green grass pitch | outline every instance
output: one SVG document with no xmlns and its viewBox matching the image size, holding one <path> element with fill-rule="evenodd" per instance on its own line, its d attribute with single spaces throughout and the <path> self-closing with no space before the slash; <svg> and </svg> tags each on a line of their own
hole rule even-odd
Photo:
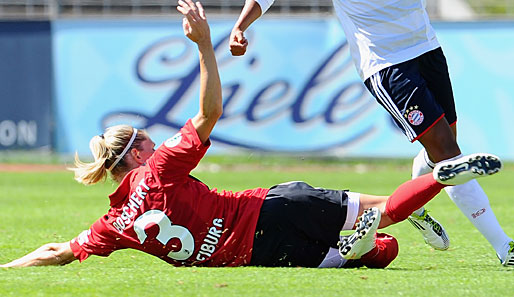
<svg viewBox="0 0 514 297">
<path fill-rule="evenodd" d="M 446 252 L 435 251 L 426 246 L 417 231 L 407 222 L 384 229 L 399 239 L 400 251 L 398 258 L 385 270 L 355 269 L 262 268 L 254 267 L 224 268 L 176 268 L 156 258 L 137 251 L 126 250 L 115 252 L 109 258 L 92 257 L 81 264 L 77 261 L 62 267 L 39 267 L 16 269 L 0 269 L 0 296 L 398 296 L 512 296 L 514 292 L 514 269 L 502 267 L 489 244 L 453 204 L 443 191 L 426 207 L 446 228 L 451 238 L 451 248 Z M 0 202 L 2 217 L 0 223 L 0 262 L 4 263 L 30 252 L 45 243 L 67 241 L 85 229 L 108 209 L 108 195 L 116 187 L 110 183 L 87 187 L 80 185 L 74 181 L 70 172 L 0 172 Z M 306 163 L 300 167 L 287 164 L 231 167 L 223 164 L 205 164 L 193 174 L 209 185 L 218 189 L 239 190 L 260 186 L 265 187 L 291 180 L 304 180 L 315 186 L 350 189 L 354 191 L 372 194 L 389 194 L 410 175 L 407 163 L 349 164 L 345 166 Z M 514 225 L 510 219 L 514 210 L 514 165 L 508 163 L 503 172 L 496 176 L 480 180 L 501 225 L 509 236 L 514 236 Z"/>
</svg>

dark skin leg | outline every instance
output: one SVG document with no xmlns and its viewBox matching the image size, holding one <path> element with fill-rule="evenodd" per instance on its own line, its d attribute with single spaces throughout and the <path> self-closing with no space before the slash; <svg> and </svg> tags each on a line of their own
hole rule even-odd
<svg viewBox="0 0 514 297">
<path fill-rule="evenodd" d="M 444 118 L 438 122 L 419 139 L 420 143 L 424 146 L 431 160 L 435 163 L 454 157 L 462 153 L 456 141 L 456 125 L 450 127 L 447 121 Z"/>
<path fill-rule="evenodd" d="M 456 125 L 450 126 L 447 121 L 443 118 L 421 137 L 419 140 L 424 146 L 428 153 L 430 158 L 433 162 L 437 162 L 451 158 L 461 154 L 461 152 L 456 141 Z M 362 215 L 364 210 L 373 207 L 377 207 L 382 213 L 379 228 L 383 228 L 396 223 L 386 214 L 385 207 L 387 202 L 388 196 L 380 196 L 364 194 L 360 194 L 360 200 L 358 217 Z"/>
</svg>

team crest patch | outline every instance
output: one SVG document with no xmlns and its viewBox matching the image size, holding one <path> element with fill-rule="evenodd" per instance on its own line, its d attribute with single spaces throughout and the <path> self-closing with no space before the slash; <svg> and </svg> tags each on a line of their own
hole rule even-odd
<svg viewBox="0 0 514 297">
<path fill-rule="evenodd" d="M 165 146 L 171 148 L 176 146 L 180 143 L 182 138 L 182 134 L 180 132 L 170 138 L 165 142 Z"/>
<path fill-rule="evenodd" d="M 410 124 L 416 126 L 420 125 L 424 120 L 424 114 L 419 110 L 417 104 L 416 106 L 412 106 L 409 108 L 407 108 L 404 114 L 405 118 L 409 121 Z"/>
</svg>

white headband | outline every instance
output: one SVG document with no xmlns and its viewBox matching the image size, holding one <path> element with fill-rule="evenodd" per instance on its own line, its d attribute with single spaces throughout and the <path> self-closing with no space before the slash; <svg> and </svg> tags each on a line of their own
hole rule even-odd
<svg viewBox="0 0 514 297">
<path fill-rule="evenodd" d="M 131 138 L 122 152 L 116 159 L 113 163 L 108 169 L 110 171 L 115 167 L 124 156 L 130 148 L 135 139 L 137 135 L 137 131 L 139 131 L 135 128 L 133 128 L 133 133 L 131 137 Z"/>
</svg>

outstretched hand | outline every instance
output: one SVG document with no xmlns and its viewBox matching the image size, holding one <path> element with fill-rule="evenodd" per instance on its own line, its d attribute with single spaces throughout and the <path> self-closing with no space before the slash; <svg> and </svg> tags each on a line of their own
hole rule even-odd
<svg viewBox="0 0 514 297">
<path fill-rule="evenodd" d="M 243 31 L 238 29 L 234 28 L 232 32 L 231 33 L 229 42 L 230 50 L 233 56 L 240 56 L 245 54 L 247 46 L 248 46 L 248 41 L 245 37 Z"/>
<path fill-rule="evenodd" d="M 185 36 L 194 42 L 198 44 L 205 42 L 210 42 L 210 29 L 206 18 L 204 9 L 200 2 L 193 3 L 191 0 L 179 0 L 178 3 L 177 10 L 184 15 L 183 22 L 183 28 Z"/>
</svg>

